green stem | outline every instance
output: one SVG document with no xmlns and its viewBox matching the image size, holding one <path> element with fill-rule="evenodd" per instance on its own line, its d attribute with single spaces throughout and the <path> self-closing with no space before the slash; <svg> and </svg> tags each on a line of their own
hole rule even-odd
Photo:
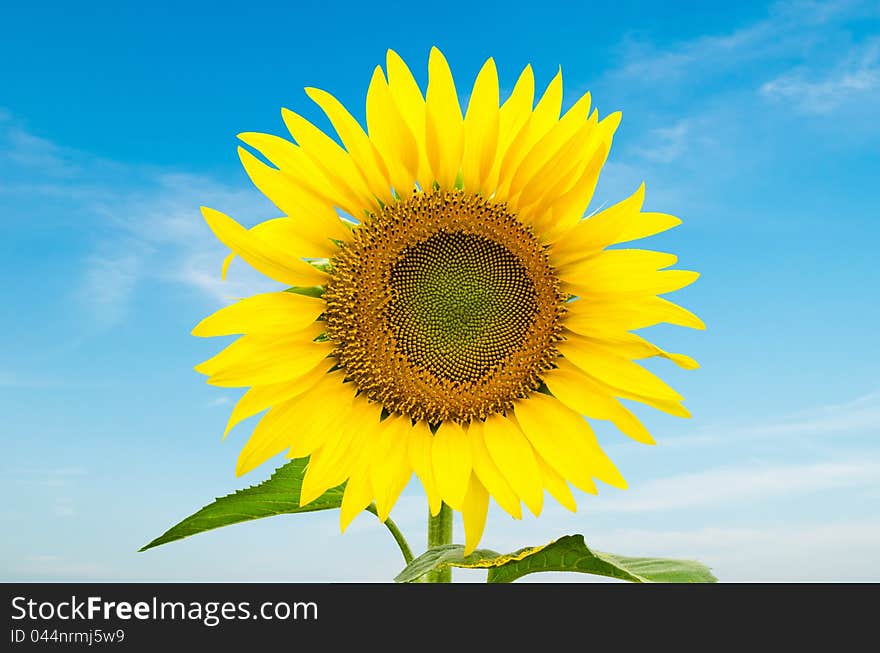
<svg viewBox="0 0 880 653">
<path fill-rule="evenodd" d="M 451 508 L 444 503 L 441 507 L 440 511 L 435 517 L 429 514 L 428 527 L 428 548 L 450 544 L 452 543 L 453 529 L 453 512 Z M 425 575 L 425 582 L 432 583 L 452 583 L 452 571 L 450 567 L 446 568 L 432 571 Z"/>
<path fill-rule="evenodd" d="M 410 548 L 404 536 L 397 526 L 389 516 L 384 523 L 392 535 L 401 551 L 401 552 L 407 565 L 412 561 L 414 557 Z M 378 517 L 378 513 L 375 504 L 371 504 L 365 509 Z"/>
</svg>

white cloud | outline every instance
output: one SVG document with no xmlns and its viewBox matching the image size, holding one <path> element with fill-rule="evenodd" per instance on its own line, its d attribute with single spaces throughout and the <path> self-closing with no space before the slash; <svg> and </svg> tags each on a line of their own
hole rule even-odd
<svg viewBox="0 0 880 653">
<path fill-rule="evenodd" d="M 648 147 L 638 148 L 637 152 L 646 159 L 660 163 L 668 163 L 677 159 L 686 153 L 688 142 L 693 132 L 693 120 L 681 120 L 671 126 L 654 129 L 649 135 Z"/>
<path fill-rule="evenodd" d="M 874 40 L 855 48 L 829 72 L 818 72 L 808 67 L 797 68 L 763 84 L 760 89 L 763 95 L 775 101 L 791 104 L 808 113 L 822 114 L 831 112 L 846 103 L 856 99 L 863 100 L 874 92 L 880 90 L 880 40 Z"/>
<path fill-rule="evenodd" d="M 199 205 L 210 205 L 226 212 L 248 225 L 278 214 L 256 190 L 229 187 L 204 176 L 165 171 L 106 160 L 56 144 L 33 134 L 6 111 L 0 122 L 0 195 L 12 198 L 13 206 L 23 206 L 29 221 L 41 210 L 48 219 L 76 223 L 77 229 L 92 234 L 91 250 L 83 257 L 81 277 L 73 282 L 75 301 L 98 327 L 111 327 L 125 318 L 135 291 L 147 284 L 182 284 L 194 288 L 218 303 L 278 286 L 242 264 L 233 264 L 228 283 L 220 280 L 220 265 L 228 251 L 211 235 L 200 214 Z M 16 217 L 7 209 L 7 220 Z"/>
<path fill-rule="evenodd" d="M 748 425 L 717 425 L 695 435 L 667 438 L 663 440 L 664 446 L 692 446 L 698 444 L 713 444 L 737 442 L 748 440 L 787 437 L 799 437 L 865 433 L 876 434 L 880 420 L 880 392 L 873 392 L 849 401 L 819 407 L 777 419 L 771 419 Z"/>
<path fill-rule="evenodd" d="M 600 512 L 647 512 L 712 507 L 758 501 L 765 502 L 783 496 L 844 488 L 869 486 L 880 488 L 880 460 L 867 459 L 783 465 L 756 463 L 700 472 L 677 475 L 643 482 L 624 493 L 611 494 L 591 505 L 590 510 Z"/>
</svg>

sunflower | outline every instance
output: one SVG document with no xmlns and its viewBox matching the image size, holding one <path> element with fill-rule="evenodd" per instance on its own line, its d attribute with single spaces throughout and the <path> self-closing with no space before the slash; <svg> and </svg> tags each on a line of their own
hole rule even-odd
<svg viewBox="0 0 880 653">
<path fill-rule="evenodd" d="M 249 388 L 232 411 L 225 433 L 242 420 L 266 410 L 240 454 L 236 472 L 242 475 L 284 450 L 290 458 L 310 457 L 300 499 L 304 505 L 345 481 L 341 529 L 373 501 L 383 522 L 414 472 L 424 488 L 432 516 L 445 504 L 463 514 L 468 552 L 482 537 L 490 495 L 513 518 L 522 518 L 522 503 L 536 516 L 542 511 L 545 490 L 570 511 L 576 508 L 570 487 L 596 494 L 596 480 L 624 489 L 627 483 L 602 450 L 586 418 L 610 421 L 631 438 L 651 445 L 653 437 L 619 399 L 634 400 L 676 416 L 689 416 L 678 393 L 635 361 L 660 355 L 687 369 L 698 367 L 691 357 L 664 351 L 631 331 L 663 322 L 704 329 L 697 316 L 659 296 L 694 282 L 697 272 L 667 269 L 678 260 L 669 253 L 609 247 L 659 233 L 681 223 L 675 216 L 643 211 L 644 185 L 626 200 L 584 218 L 621 116 L 616 112 L 600 120 L 587 92 L 561 116 L 562 78 L 558 72 L 535 104 L 533 72 L 527 66 L 502 105 L 495 63 L 489 58 L 478 74 L 463 116 L 448 62 L 436 47 L 429 55 L 427 91 L 424 95 L 401 57 L 389 50 L 385 69 L 375 68 L 366 96 L 366 130 L 329 92 L 305 89 L 336 130 L 338 142 L 292 110 L 281 113 L 294 142 L 262 133 L 242 133 L 239 138 L 272 165 L 241 146 L 238 153 L 251 180 L 283 214 L 247 229 L 217 210 L 201 209 L 211 230 L 231 251 L 222 271 L 234 256 L 291 289 L 246 297 L 204 319 L 192 332 L 198 336 L 241 336 L 217 355 L 196 367 L 215 386 Z"/>
</svg>

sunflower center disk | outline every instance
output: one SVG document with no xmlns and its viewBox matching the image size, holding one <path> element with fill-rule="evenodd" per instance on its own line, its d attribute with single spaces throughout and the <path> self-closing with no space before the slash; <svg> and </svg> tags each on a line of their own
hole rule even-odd
<svg viewBox="0 0 880 653">
<path fill-rule="evenodd" d="M 478 380 L 492 367 L 503 362 L 525 339 L 538 311 L 536 292 L 526 270 L 518 258 L 498 243 L 473 234 L 441 232 L 404 251 L 401 258 L 392 268 L 390 278 L 391 299 L 387 308 L 388 321 L 401 349 L 413 364 L 426 368 L 438 376 L 453 382 Z"/>
<path fill-rule="evenodd" d="M 332 276 L 325 289 L 327 334 L 335 344 L 334 357 L 358 389 L 389 411 L 436 423 L 449 419 L 464 423 L 509 409 L 515 401 L 540 386 L 540 378 L 556 357 L 565 299 L 545 251 L 532 232 L 501 206 L 461 192 L 415 193 L 410 199 L 396 202 L 355 228 L 352 239 L 333 262 Z"/>
</svg>

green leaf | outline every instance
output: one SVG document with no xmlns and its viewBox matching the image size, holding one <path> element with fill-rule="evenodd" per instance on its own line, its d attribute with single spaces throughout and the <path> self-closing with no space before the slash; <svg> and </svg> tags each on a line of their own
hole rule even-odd
<svg viewBox="0 0 880 653">
<path fill-rule="evenodd" d="M 582 535 L 568 535 L 542 546 L 525 548 L 509 554 L 501 554 L 488 550 L 477 550 L 467 556 L 463 556 L 464 547 L 460 545 L 446 545 L 430 549 L 415 559 L 394 579 L 398 582 L 414 582 L 431 570 L 451 567 L 488 569 L 487 583 L 510 583 L 528 574 L 549 571 L 577 572 L 603 576 L 634 582 L 701 583 L 717 581 L 706 566 L 698 562 L 683 560 L 621 556 L 593 551 L 586 546 Z"/>
<path fill-rule="evenodd" d="M 322 297 L 324 290 L 323 286 L 317 286 L 297 287 L 296 286 L 285 289 L 285 292 L 287 292 L 309 296 L 318 298 Z"/>
<path fill-rule="evenodd" d="M 294 460 L 277 469 L 269 479 L 258 485 L 247 488 L 218 499 L 182 521 L 140 549 L 142 551 L 199 533 L 229 525 L 276 515 L 311 512 L 339 508 L 342 502 L 344 485 L 334 487 L 304 507 L 299 504 L 302 483 L 308 458 Z"/>
</svg>

